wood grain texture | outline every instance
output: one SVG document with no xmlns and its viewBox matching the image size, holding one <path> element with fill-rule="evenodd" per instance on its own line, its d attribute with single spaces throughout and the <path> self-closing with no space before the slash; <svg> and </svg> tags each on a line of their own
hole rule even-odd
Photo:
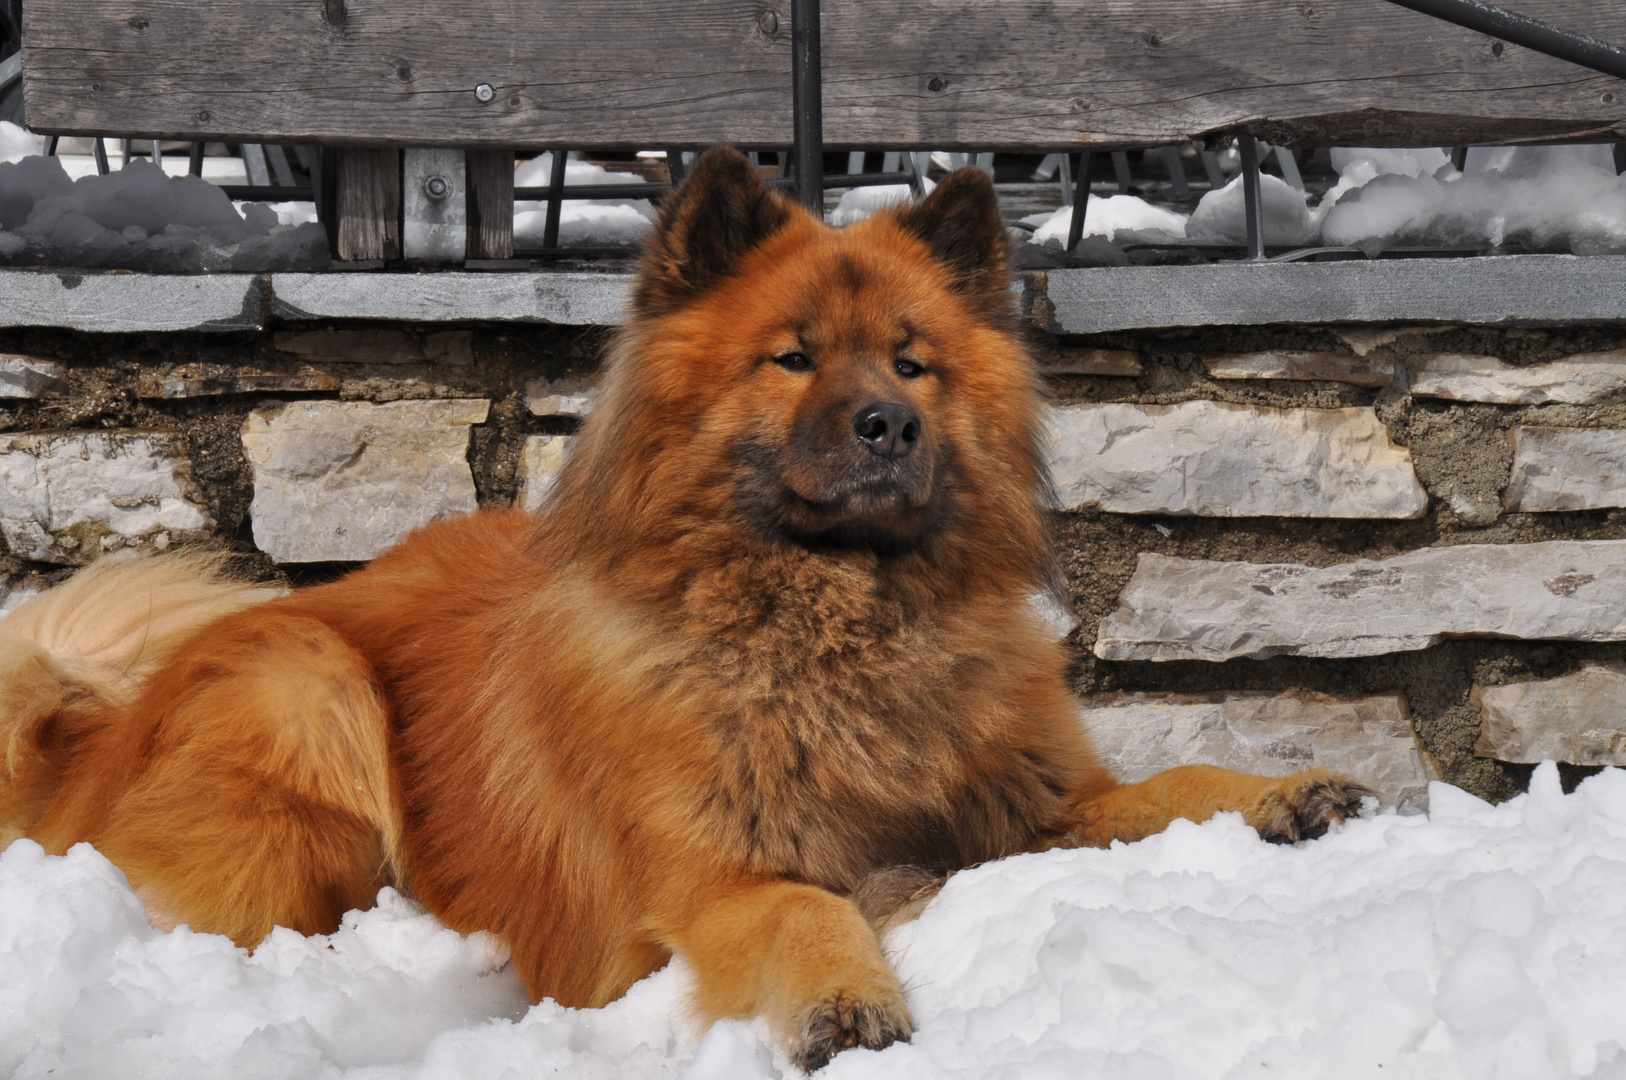
<svg viewBox="0 0 1626 1080">
<path fill-rule="evenodd" d="M 508 0 L 470 0 L 454 7 L 412 0 L 33 0 L 25 11 L 25 84 L 31 123 L 41 131 L 366 144 L 514 147 L 785 145 L 791 133 L 789 0 L 629 0 L 617 5 L 565 0 L 539 7 Z M 825 136 L 829 147 L 979 149 L 1141 146 L 1246 127 L 1273 142 L 1294 145 L 1441 145 L 1612 138 L 1626 131 L 1626 84 L 1376 0 L 824 0 Z M 1579 0 L 1519 0 L 1519 12 L 1610 41 L 1626 41 L 1626 4 Z M 474 96 L 480 82 L 496 88 L 489 105 Z"/>
<path fill-rule="evenodd" d="M 515 156 L 512 150 L 471 150 L 466 153 L 467 219 L 467 257 L 471 259 L 507 259 L 513 257 L 514 182 Z"/>
<path fill-rule="evenodd" d="M 335 180 L 336 258 L 347 261 L 401 258 L 402 254 L 401 229 L 401 174 L 400 151 L 395 149 L 346 147 L 333 149 Z"/>
</svg>

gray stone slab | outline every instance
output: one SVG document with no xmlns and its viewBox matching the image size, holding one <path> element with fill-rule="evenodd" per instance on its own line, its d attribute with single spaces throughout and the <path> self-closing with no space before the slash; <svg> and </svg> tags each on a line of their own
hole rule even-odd
<svg viewBox="0 0 1626 1080">
<path fill-rule="evenodd" d="M 516 472 L 517 487 L 516 506 L 528 512 L 536 511 L 542 506 L 561 472 L 572 437 L 564 435 L 537 435 L 527 437 L 522 449 Z"/>
<path fill-rule="evenodd" d="M 1062 348 L 1055 355 L 1041 358 L 1041 370 L 1048 375 L 1080 375 L 1122 377 L 1139 377 L 1143 372 L 1143 366 L 1138 353 L 1126 350 Z"/>
<path fill-rule="evenodd" d="M 251 512 L 255 544 L 279 563 L 370 560 L 402 539 L 407 533 L 432 521 L 474 511 L 477 496 L 467 458 L 471 425 L 485 421 L 491 404 L 485 399 L 451 399 L 386 403 L 305 401 L 258 409 L 243 422 L 242 442 L 255 476 Z"/>
<path fill-rule="evenodd" d="M 389 329 L 284 331 L 274 335 L 274 346 L 279 351 L 299 356 L 309 361 L 388 364 L 438 362 L 460 367 L 473 363 L 473 333 L 467 330 L 452 330 L 425 334 Z"/>
<path fill-rule="evenodd" d="M 1432 547 L 1381 561 L 1363 560 L 1326 567 L 1197 560 L 1142 553 L 1116 610 L 1102 621 L 1093 652 L 1105 660 L 1210 660 L 1288 655 L 1319 657 L 1365 656 L 1425 648 L 1446 637 L 1626 641 L 1626 540 Z"/>
<path fill-rule="evenodd" d="M 1587 404 L 1620 399 L 1626 395 L 1626 349 L 1600 353 L 1575 355 L 1548 362 L 1522 366 L 1511 365 L 1495 357 L 1463 354 L 1424 354 L 1407 360 L 1411 391 L 1414 396 L 1496 404 Z"/>
<path fill-rule="evenodd" d="M 1415 735 L 1404 698 L 1399 693 L 1347 699 L 1303 691 L 1284 694 L 1250 693 L 1199 695 L 1141 694 L 1099 695 L 1084 699 L 1080 714 L 1104 765 L 1124 782 L 1135 783 L 1178 765 L 1206 764 L 1258 775 L 1279 776 L 1319 766 L 1341 772 L 1376 789 L 1382 807 L 1416 814 L 1427 810 L 1427 784 L 1439 774 Z"/>
<path fill-rule="evenodd" d="M 1547 760 L 1583 765 L 1626 766 L 1626 664 L 1594 662 L 1582 666 L 1578 671 L 1555 679 L 1521 682 L 1495 687 L 1476 687 L 1471 696 L 1482 712 L 1481 735 L 1474 748 L 1477 755 L 1515 763 L 1536 763 Z"/>
<path fill-rule="evenodd" d="M 1626 506 L 1626 431 L 1606 429 L 1573 429 L 1519 426 L 1508 432 L 1514 455 L 1510 481 L 1503 497 L 1506 510 L 1519 512 L 1566 511 Z"/>
<path fill-rule="evenodd" d="M 1049 329 L 1056 333 L 1081 334 L 1156 327 L 1410 321 L 1495 324 L 1626 320 L 1626 256 L 1531 255 L 1464 259 L 1357 260 L 1321 263 L 1270 263 L 1226 262 L 1204 265 L 1060 269 L 1047 271 L 1045 285 Z"/>
<path fill-rule="evenodd" d="M 1268 350 L 1249 353 L 1204 354 L 1202 359 L 1210 377 L 1227 380 L 1276 379 L 1307 381 L 1315 380 L 1336 381 L 1362 386 L 1378 387 L 1391 385 L 1394 378 L 1394 360 L 1387 352 L 1371 356 L 1349 356 L 1337 353 L 1289 350 Z"/>
<path fill-rule="evenodd" d="M 0 398 L 32 399 L 63 394 L 68 390 L 66 364 L 15 354 L 0 354 Z"/>
<path fill-rule="evenodd" d="M 42 562 L 82 564 L 109 550 L 127 546 L 167 547 L 169 543 L 202 538 L 215 528 L 202 493 L 194 481 L 185 438 L 175 432 L 141 431 L 37 432 L 0 436 L 0 530 L 12 555 Z"/>
<path fill-rule="evenodd" d="M 482 273 L 456 271 L 418 274 L 379 273 L 271 274 L 272 309 L 277 317 L 293 321 L 332 318 L 379 319 L 410 321 L 497 321 L 540 322 L 570 325 L 616 325 L 624 321 L 633 278 L 627 274 L 520 272 Z"/>
<path fill-rule="evenodd" d="M 261 276 L 248 274 L 154 275 L 113 272 L 50 272 L 0 269 L 0 327 L 57 327 L 89 332 L 194 331 L 221 331 L 259 329 L 263 324 Z"/>
<path fill-rule="evenodd" d="M 1062 509 L 1227 517 L 1260 516 L 1415 519 L 1426 512 L 1428 497 L 1415 474 L 1409 450 L 1395 445 L 1372 408 L 1280 409 L 1196 400 L 1171 406 L 1113 403 L 1056 407 L 1046 417 L 1051 472 Z"/>
<path fill-rule="evenodd" d="M 600 392 L 598 380 L 583 376 L 567 376 L 552 380 L 541 378 L 527 381 L 525 385 L 525 397 L 528 409 L 534 416 L 583 419 L 590 411 Z"/>
</svg>

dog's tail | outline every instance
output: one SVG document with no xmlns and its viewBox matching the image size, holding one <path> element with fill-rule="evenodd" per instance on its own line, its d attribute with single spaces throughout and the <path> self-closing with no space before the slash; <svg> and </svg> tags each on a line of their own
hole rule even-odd
<svg viewBox="0 0 1626 1080">
<path fill-rule="evenodd" d="M 145 681 L 185 640 L 215 620 L 281 594 L 282 590 L 233 579 L 226 571 L 225 553 L 178 553 L 160 557 L 100 560 L 60 585 L 26 600 L 0 622 L 0 850 L 32 828 L 54 793 L 72 746 L 112 709 L 133 699 Z"/>
</svg>

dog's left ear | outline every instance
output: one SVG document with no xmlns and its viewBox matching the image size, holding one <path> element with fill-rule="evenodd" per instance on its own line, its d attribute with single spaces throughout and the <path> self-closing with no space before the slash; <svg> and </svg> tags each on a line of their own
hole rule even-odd
<svg viewBox="0 0 1626 1080">
<path fill-rule="evenodd" d="M 1015 310 L 1009 288 L 1009 241 L 993 183 L 981 169 L 963 168 L 950 173 L 922 202 L 902 208 L 897 217 L 903 228 L 921 238 L 953 275 L 957 288 L 986 316 L 998 320 L 1009 319 Z"/>
<path fill-rule="evenodd" d="M 645 259 L 635 290 L 635 307 L 643 316 L 658 315 L 677 307 L 735 270 L 742 256 L 782 228 L 799 210 L 769 191 L 744 155 L 730 148 L 714 148 L 699 156 L 688 179 L 664 200 L 657 229 L 647 243 Z"/>
</svg>

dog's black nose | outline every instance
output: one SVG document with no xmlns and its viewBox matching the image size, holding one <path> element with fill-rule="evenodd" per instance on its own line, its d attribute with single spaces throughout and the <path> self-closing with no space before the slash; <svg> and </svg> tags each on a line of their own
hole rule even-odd
<svg viewBox="0 0 1626 1080">
<path fill-rule="evenodd" d="M 921 433 L 921 423 L 917 415 L 906 405 L 894 402 L 874 402 L 860 409 L 853 419 L 853 428 L 858 438 L 870 452 L 885 458 L 898 459 L 910 455 L 915 449 Z"/>
</svg>

